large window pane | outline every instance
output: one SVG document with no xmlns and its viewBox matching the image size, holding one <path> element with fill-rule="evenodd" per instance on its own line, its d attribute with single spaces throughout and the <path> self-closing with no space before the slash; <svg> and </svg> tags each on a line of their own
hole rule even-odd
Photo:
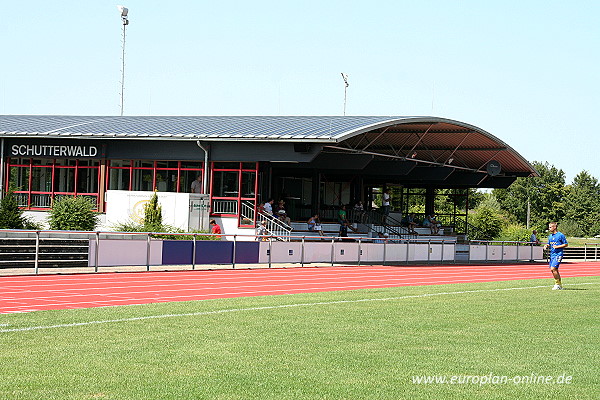
<svg viewBox="0 0 600 400">
<path fill-rule="evenodd" d="M 30 159 L 28 158 L 10 158 L 10 164 L 16 165 L 14 164 L 21 165 L 29 165 L 30 163 Z"/>
<path fill-rule="evenodd" d="M 134 160 L 133 165 L 134 168 L 154 168 L 154 163 L 153 161 L 145 160 Z"/>
<path fill-rule="evenodd" d="M 177 170 L 156 170 L 156 187 L 157 191 L 162 192 L 177 192 Z"/>
<path fill-rule="evenodd" d="M 29 191 L 29 167 L 14 167 L 14 166 L 10 168 L 10 186 L 12 186 L 14 190 L 21 191 Z"/>
<path fill-rule="evenodd" d="M 255 190 L 256 172 L 242 172 L 242 197 L 251 198 L 255 197 Z"/>
<path fill-rule="evenodd" d="M 197 169 L 201 169 L 203 164 L 202 162 L 194 161 L 182 161 L 181 164 L 181 168 Z"/>
<path fill-rule="evenodd" d="M 52 168 L 36 167 L 32 167 L 32 179 L 31 190 L 33 191 L 52 192 Z"/>
<path fill-rule="evenodd" d="M 78 166 L 79 165 L 80 167 L 84 166 L 88 166 L 92 167 L 92 166 L 96 167 L 100 165 L 99 160 L 91 159 L 82 159 L 84 160 L 79 160 Z"/>
<path fill-rule="evenodd" d="M 78 171 L 77 193 L 98 193 L 98 168 L 79 168 Z"/>
<path fill-rule="evenodd" d="M 213 175 L 213 195 L 217 197 L 237 197 L 239 192 L 238 191 L 238 172 L 232 171 L 215 171 Z"/>
<path fill-rule="evenodd" d="M 109 190 L 129 190 L 130 178 L 130 169 L 117 169 L 111 168 L 109 174 Z"/>
<path fill-rule="evenodd" d="M 58 159 L 55 161 L 55 165 L 58 166 L 76 166 L 77 164 L 77 160 L 75 159 Z"/>
<path fill-rule="evenodd" d="M 163 169 L 165 168 L 174 169 L 178 168 L 178 162 L 176 161 L 157 161 L 156 164 L 156 168 L 160 168 Z"/>
<path fill-rule="evenodd" d="M 215 162 L 213 166 L 214 169 L 239 169 L 240 167 L 240 163 L 238 162 Z"/>
<path fill-rule="evenodd" d="M 135 191 L 154 191 L 153 184 L 153 170 L 133 170 L 133 180 L 132 189 Z"/>
<path fill-rule="evenodd" d="M 34 158 L 33 160 L 32 158 L 32 164 L 35 165 L 53 165 L 53 159 L 38 159 Z"/>
<path fill-rule="evenodd" d="M 110 160 L 110 167 L 128 167 L 131 165 L 131 161 L 129 160 Z"/>
<path fill-rule="evenodd" d="M 202 171 L 185 170 L 181 170 L 180 175 L 180 192 L 192 193 L 191 186 L 193 181 L 197 179 L 198 176 L 202 176 Z M 200 182 L 203 182 L 202 177 Z"/>
<path fill-rule="evenodd" d="M 54 192 L 63 192 L 74 193 L 75 189 L 75 168 L 55 168 Z"/>
</svg>

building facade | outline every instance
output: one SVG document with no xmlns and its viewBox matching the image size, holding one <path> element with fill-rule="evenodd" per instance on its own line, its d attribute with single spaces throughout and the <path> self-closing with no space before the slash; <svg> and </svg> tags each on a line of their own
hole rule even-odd
<svg viewBox="0 0 600 400">
<path fill-rule="evenodd" d="M 32 212 L 45 212 L 62 196 L 83 196 L 92 200 L 101 214 L 122 204 L 110 202 L 110 191 L 190 193 L 194 180 L 201 182 L 201 192 L 209 196 L 210 215 L 227 219 L 238 228 L 254 228 L 257 207 L 271 197 L 286 200 L 289 214 L 295 219 L 304 219 L 316 212 L 334 217 L 336 207 L 360 201 L 370 207 L 385 188 L 395 187 L 408 196 L 415 187 L 423 190 L 426 212 L 433 212 L 433 197 L 437 189 L 455 189 L 508 187 L 517 177 L 537 175 L 530 164 L 507 144 L 481 129 L 462 122 L 432 117 L 225 117 L 0 116 L 0 180 L 2 194 L 11 186 L 21 207 Z"/>
</svg>

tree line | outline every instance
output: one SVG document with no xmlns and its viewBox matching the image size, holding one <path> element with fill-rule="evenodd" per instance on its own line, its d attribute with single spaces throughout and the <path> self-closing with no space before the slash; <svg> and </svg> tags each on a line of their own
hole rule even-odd
<svg viewBox="0 0 600 400">
<path fill-rule="evenodd" d="M 559 223 L 559 229 L 568 236 L 577 237 L 592 237 L 600 234 L 600 187 L 598 179 L 584 170 L 577 175 L 570 184 L 566 183 L 564 171 L 546 162 L 535 162 L 531 163 L 541 176 L 530 178 L 518 178 L 508 189 L 495 189 L 490 193 L 479 195 L 478 204 L 469 220 L 474 227 L 473 235 L 480 239 L 525 240 L 533 229 L 543 233 L 547 228 L 548 222 L 555 221 Z"/>
</svg>

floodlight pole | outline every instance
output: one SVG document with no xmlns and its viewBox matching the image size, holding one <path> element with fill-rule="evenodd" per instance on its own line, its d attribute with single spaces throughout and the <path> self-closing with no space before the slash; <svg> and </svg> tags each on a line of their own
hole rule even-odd
<svg viewBox="0 0 600 400">
<path fill-rule="evenodd" d="M 126 34 L 126 27 L 129 23 L 128 16 L 128 9 L 124 7 L 118 6 L 121 12 L 122 26 L 122 62 L 121 91 L 120 95 L 121 99 L 120 116 L 123 116 L 124 108 L 124 90 L 125 68 L 125 56 Z"/>
<path fill-rule="evenodd" d="M 341 73 L 343 79 L 345 84 L 344 91 L 344 101 L 343 114 L 345 117 L 346 109 L 347 91 L 348 85 L 349 87 L 348 79 L 348 75 L 343 73 Z"/>
</svg>

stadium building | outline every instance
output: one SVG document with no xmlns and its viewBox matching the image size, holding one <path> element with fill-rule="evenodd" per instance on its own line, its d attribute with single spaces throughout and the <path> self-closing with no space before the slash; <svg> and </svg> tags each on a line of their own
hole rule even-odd
<svg viewBox="0 0 600 400">
<path fill-rule="evenodd" d="M 203 228 L 208 218 L 218 218 L 227 233 L 253 233 L 260 205 L 270 198 L 285 199 L 288 214 L 292 220 L 305 221 L 313 214 L 320 213 L 323 219 L 334 220 L 338 207 L 363 202 L 367 209 L 378 207 L 383 190 L 392 189 L 396 218 L 400 217 L 417 198 L 423 205 L 424 214 L 435 213 L 435 195 L 443 188 L 446 196 L 456 196 L 457 209 L 441 217 L 458 231 L 467 229 L 468 188 L 506 188 L 517 178 L 536 175 L 536 171 L 525 159 L 508 145 L 482 129 L 459 121 L 433 117 L 337 116 L 147 116 L 129 117 L 107 116 L 7 116 L 0 116 L 0 182 L 2 194 L 12 185 L 21 207 L 40 219 L 59 196 L 84 196 L 92 200 L 103 217 L 103 229 L 123 218 L 139 216 L 139 205 L 148 199 L 153 191 L 158 191 L 168 223 L 184 228 Z M 200 175 L 201 194 L 190 193 L 192 183 Z"/>
</svg>

